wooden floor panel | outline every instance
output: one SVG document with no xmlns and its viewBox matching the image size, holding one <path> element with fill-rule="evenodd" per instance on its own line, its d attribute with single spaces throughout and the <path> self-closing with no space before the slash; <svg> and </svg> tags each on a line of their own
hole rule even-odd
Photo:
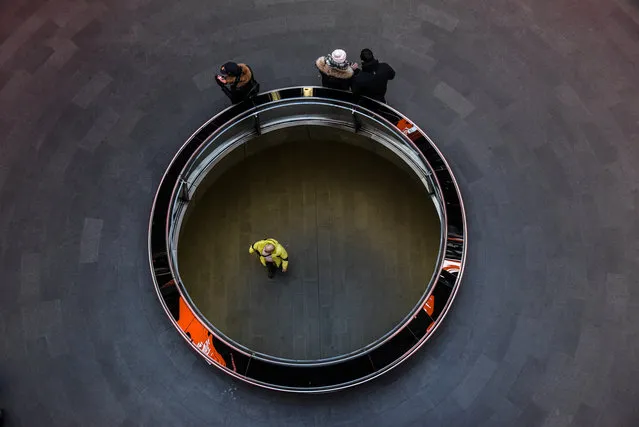
<svg viewBox="0 0 639 427">
<path fill-rule="evenodd" d="M 380 337 L 407 314 L 424 290 L 431 275 L 439 241 L 439 222 L 432 204 L 424 195 L 422 189 L 403 172 L 387 161 L 365 150 L 331 141 L 306 142 L 290 142 L 249 157 L 219 178 L 207 191 L 186 223 L 179 245 L 179 269 L 191 296 L 199 308 L 218 328 L 238 342 L 255 350 L 282 357 L 308 359 L 333 356 L 355 350 Z M 289 272 L 268 281 L 265 270 L 248 250 L 252 241 L 273 236 L 288 249 L 290 261 Z"/>
</svg>

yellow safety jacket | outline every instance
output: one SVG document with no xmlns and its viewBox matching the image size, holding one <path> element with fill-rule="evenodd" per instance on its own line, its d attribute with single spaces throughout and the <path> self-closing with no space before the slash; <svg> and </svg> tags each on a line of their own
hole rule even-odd
<svg viewBox="0 0 639 427">
<path fill-rule="evenodd" d="M 275 250 L 272 252 L 271 256 L 274 262 L 279 269 L 280 265 L 285 271 L 288 266 L 288 256 L 287 252 L 283 246 L 276 240 L 272 238 L 267 239 L 258 241 L 253 244 L 249 249 L 249 253 L 251 254 L 255 252 L 259 255 L 260 262 L 266 267 L 266 260 L 264 256 L 262 256 L 262 250 L 267 244 L 271 244 L 275 246 Z"/>
</svg>

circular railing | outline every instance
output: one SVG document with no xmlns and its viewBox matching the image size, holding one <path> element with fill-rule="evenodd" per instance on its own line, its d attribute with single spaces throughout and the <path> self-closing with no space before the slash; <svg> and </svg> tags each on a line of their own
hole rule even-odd
<svg viewBox="0 0 639 427">
<path fill-rule="evenodd" d="M 173 324 L 194 349 L 210 363 L 237 378 L 255 385 L 276 390 L 312 393 L 334 391 L 366 382 L 388 371 L 414 353 L 435 331 L 447 313 L 459 287 L 466 257 L 466 219 L 459 189 L 447 162 L 427 135 L 400 113 L 384 104 L 346 92 L 314 87 L 294 87 L 263 93 L 251 100 L 230 107 L 211 119 L 195 132 L 176 154 L 163 177 L 154 200 L 149 229 L 149 255 L 155 285 L 162 304 Z M 364 135 L 381 146 L 419 179 L 438 211 L 442 225 L 439 255 L 434 273 L 421 298 L 403 320 L 381 338 L 356 351 L 335 357 L 315 360 L 299 360 L 285 359 L 254 351 L 228 338 L 205 318 L 191 300 L 180 278 L 177 257 L 178 234 L 187 207 L 196 191 L 205 182 L 204 178 L 230 153 L 248 143 L 258 135 L 287 127 L 300 125 L 309 126 L 317 125 L 334 127 Z"/>
</svg>

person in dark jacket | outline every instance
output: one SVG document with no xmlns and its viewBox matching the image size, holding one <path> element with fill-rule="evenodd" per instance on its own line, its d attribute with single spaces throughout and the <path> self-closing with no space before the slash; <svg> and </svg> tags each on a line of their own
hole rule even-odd
<svg viewBox="0 0 639 427">
<path fill-rule="evenodd" d="M 346 52 L 340 49 L 336 49 L 331 54 L 320 57 L 316 60 L 315 64 L 320 73 L 323 87 L 345 90 L 350 90 L 351 79 L 354 75 L 357 68 L 357 64 L 348 62 L 346 58 Z"/>
<path fill-rule="evenodd" d="M 362 63 L 361 69 L 353 79 L 351 87 L 354 94 L 368 97 L 386 103 L 385 95 L 387 90 L 387 84 L 389 80 L 393 80 L 395 76 L 395 72 L 391 66 L 386 63 L 381 63 L 374 57 L 373 52 L 369 49 L 362 49 L 360 56 Z"/>
<path fill-rule="evenodd" d="M 241 63 L 227 62 L 220 67 L 220 73 L 216 75 L 215 80 L 222 90 L 230 99 L 233 104 L 238 103 L 248 98 L 256 95 L 259 91 L 260 86 L 255 79 L 251 69 L 248 65 Z"/>
</svg>

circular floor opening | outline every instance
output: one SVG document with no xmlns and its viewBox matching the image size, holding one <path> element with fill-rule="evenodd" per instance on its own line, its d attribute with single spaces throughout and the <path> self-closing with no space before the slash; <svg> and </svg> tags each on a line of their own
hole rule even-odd
<svg viewBox="0 0 639 427">
<path fill-rule="evenodd" d="M 279 130 L 257 137 L 228 155 L 211 170 L 189 204 L 180 232 L 178 244 L 178 263 L 181 279 L 192 301 L 209 322 L 229 338 L 254 351 L 281 358 L 299 360 L 315 360 L 335 357 L 356 351 L 380 339 L 403 320 L 426 290 L 435 269 L 440 248 L 441 222 L 434 204 L 417 176 L 389 153 L 380 155 L 380 144 L 350 131 L 318 126 L 299 126 Z M 255 255 L 249 255 L 248 250 L 252 242 L 269 237 L 277 238 L 289 252 L 289 271 L 270 280 Z"/>
</svg>

